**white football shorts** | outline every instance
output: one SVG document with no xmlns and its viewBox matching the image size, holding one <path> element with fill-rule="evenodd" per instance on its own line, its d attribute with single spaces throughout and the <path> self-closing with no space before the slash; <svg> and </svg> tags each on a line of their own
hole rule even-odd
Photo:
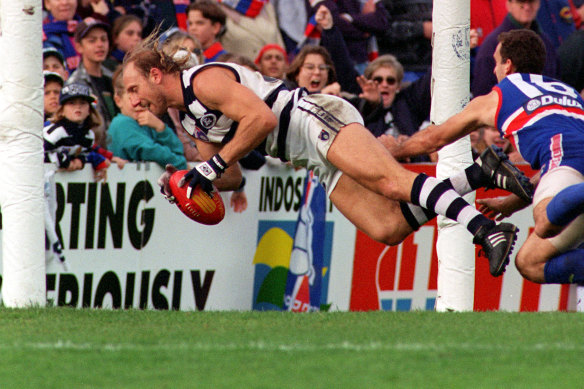
<svg viewBox="0 0 584 389">
<path fill-rule="evenodd" d="M 329 197 L 332 192 L 342 173 L 328 161 L 326 157 L 331 144 L 342 127 L 352 123 L 358 123 L 363 124 L 363 120 L 358 110 L 345 100 L 336 96 L 320 94 L 312 94 L 299 99 L 296 107 L 292 109 L 286 144 L 286 157 L 296 166 L 304 166 L 308 169 L 313 170 L 325 188 Z"/>
</svg>

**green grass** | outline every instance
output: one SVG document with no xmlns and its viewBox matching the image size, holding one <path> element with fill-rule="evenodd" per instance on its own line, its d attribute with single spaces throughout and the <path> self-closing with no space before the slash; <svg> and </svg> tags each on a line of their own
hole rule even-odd
<svg viewBox="0 0 584 389">
<path fill-rule="evenodd" d="M 0 309 L 0 388 L 338 388 L 548 388 L 584 386 L 584 316 L 576 313 L 513 313 L 491 312 L 480 313 L 388 312 L 351 313 L 341 312 L 298 314 L 271 312 L 189 312 L 78 310 L 63 308 L 22 310 Z"/>
</svg>

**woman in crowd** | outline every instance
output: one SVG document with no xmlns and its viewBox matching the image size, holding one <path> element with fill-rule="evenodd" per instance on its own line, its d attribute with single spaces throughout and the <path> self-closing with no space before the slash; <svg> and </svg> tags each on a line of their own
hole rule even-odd
<svg viewBox="0 0 584 389">
<path fill-rule="evenodd" d="M 307 45 L 302 48 L 289 67 L 287 74 L 287 79 L 293 83 L 297 87 L 303 87 L 307 89 L 309 93 L 326 93 L 335 86 L 333 84 L 337 81 L 334 64 L 326 48 L 319 46 Z M 327 87 L 333 85 L 332 87 L 327 88 Z"/>
<path fill-rule="evenodd" d="M 112 29 L 112 50 L 110 56 L 104 63 L 105 66 L 113 72 L 121 64 L 126 53 L 133 49 L 142 39 L 142 31 L 143 29 L 141 20 L 135 15 L 128 14 L 119 17 L 114 21 Z"/>
</svg>

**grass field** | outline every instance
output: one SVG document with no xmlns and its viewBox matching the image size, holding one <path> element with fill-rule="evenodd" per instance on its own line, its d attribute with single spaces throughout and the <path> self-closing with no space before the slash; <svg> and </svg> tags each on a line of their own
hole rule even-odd
<svg viewBox="0 0 584 389">
<path fill-rule="evenodd" d="M 341 312 L 298 314 L 271 312 L 189 312 L 82 310 L 52 308 L 23 310 L 0 309 L 0 388 L 318 388 L 584 388 L 584 316 L 576 313 L 512 313 L 490 312 L 481 313 L 387 312 L 353 313 Z"/>
</svg>

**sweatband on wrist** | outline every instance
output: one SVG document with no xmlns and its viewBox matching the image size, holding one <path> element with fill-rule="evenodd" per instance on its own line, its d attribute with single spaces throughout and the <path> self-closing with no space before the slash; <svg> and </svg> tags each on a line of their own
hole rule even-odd
<svg viewBox="0 0 584 389">
<path fill-rule="evenodd" d="M 234 192 L 243 192 L 246 182 L 246 178 L 244 177 L 242 177 L 242 180 L 239 186 Z"/>
</svg>

